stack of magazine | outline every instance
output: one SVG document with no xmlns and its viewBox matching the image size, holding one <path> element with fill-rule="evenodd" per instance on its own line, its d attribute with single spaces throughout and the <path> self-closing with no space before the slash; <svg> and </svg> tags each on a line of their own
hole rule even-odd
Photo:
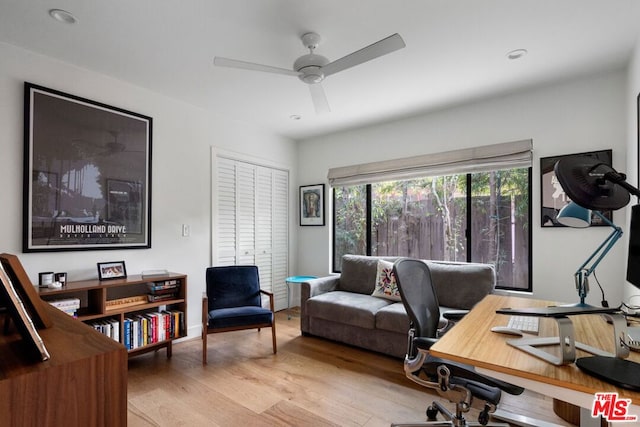
<svg viewBox="0 0 640 427">
<path fill-rule="evenodd" d="M 48 303 L 73 317 L 77 317 L 77 312 L 80 308 L 80 298 L 69 298 L 67 299 L 62 299 L 49 301 Z"/>
<path fill-rule="evenodd" d="M 155 302 L 169 300 L 177 298 L 180 291 L 181 283 L 177 280 L 165 280 L 163 281 L 153 282 L 149 282 L 148 285 L 149 290 L 148 297 L 148 302 Z"/>
</svg>

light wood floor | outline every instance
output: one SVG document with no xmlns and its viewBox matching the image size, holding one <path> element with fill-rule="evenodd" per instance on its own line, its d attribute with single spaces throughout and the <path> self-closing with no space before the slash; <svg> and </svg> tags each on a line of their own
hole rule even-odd
<svg viewBox="0 0 640 427">
<path fill-rule="evenodd" d="M 128 421 L 130 427 L 147 426 L 344 426 L 388 427 L 392 422 L 424 421 L 426 406 L 438 397 L 407 379 L 403 374 L 402 361 L 317 338 L 300 336 L 298 317 L 289 320 L 284 312 L 277 313 L 278 354 L 271 353 L 271 335 L 269 330 L 233 332 L 209 335 L 208 365 L 203 367 L 201 361 L 201 339 L 196 339 L 174 344 L 172 358 L 167 360 L 165 350 L 136 357 L 129 360 Z M 503 394 L 502 409 L 568 426 L 552 412 L 552 400 L 537 394 L 527 392 L 516 398 Z M 466 418 L 475 421 L 478 414 L 474 410 Z"/>
</svg>

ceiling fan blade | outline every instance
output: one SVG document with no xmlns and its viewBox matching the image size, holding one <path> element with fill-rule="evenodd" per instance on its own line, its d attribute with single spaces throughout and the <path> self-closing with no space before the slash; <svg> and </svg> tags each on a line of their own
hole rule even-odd
<svg viewBox="0 0 640 427">
<path fill-rule="evenodd" d="M 317 114 L 327 113 L 331 111 L 324 91 L 322 86 L 319 82 L 314 84 L 309 84 L 310 91 L 312 100 Z"/>
<path fill-rule="evenodd" d="M 238 60 L 231 59 L 222 57 L 214 57 L 213 65 L 219 66 L 257 71 L 269 72 L 278 74 L 282 74 L 294 76 L 298 76 L 300 73 L 296 71 L 282 68 L 259 64 Z"/>
<path fill-rule="evenodd" d="M 406 46 L 401 36 L 397 33 L 352 53 L 334 61 L 322 67 L 325 77 L 327 76 L 363 63 L 405 47 Z"/>
</svg>

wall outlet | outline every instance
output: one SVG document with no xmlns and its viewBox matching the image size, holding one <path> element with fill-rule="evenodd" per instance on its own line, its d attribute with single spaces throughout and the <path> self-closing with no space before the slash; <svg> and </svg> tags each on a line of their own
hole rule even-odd
<svg viewBox="0 0 640 427">
<path fill-rule="evenodd" d="M 185 237 L 189 237 L 190 235 L 190 226 L 187 224 L 182 224 L 182 236 Z"/>
</svg>

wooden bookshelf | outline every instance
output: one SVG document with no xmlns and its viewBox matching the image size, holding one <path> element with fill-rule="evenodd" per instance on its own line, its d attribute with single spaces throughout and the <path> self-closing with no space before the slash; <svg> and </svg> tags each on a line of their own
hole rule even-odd
<svg viewBox="0 0 640 427">
<path fill-rule="evenodd" d="M 97 279 L 81 281 L 68 281 L 64 287 L 57 289 L 39 288 L 39 296 L 45 301 L 49 301 L 68 298 L 78 298 L 80 302 L 80 308 L 77 313 L 77 319 L 90 325 L 97 322 L 110 320 L 118 325 L 118 341 L 125 345 L 125 320 L 160 311 L 179 311 L 183 313 L 182 320 L 175 327 L 173 336 L 144 345 L 140 341 L 138 346 L 127 350 L 130 356 L 166 348 L 167 357 L 171 357 L 172 347 L 172 341 L 186 335 L 187 293 L 187 276 L 179 273 L 169 273 L 165 275 L 144 276 L 134 275 L 121 279 L 99 281 Z M 172 299 L 152 302 L 141 300 L 150 293 L 148 283 L 173 283 L 174 281 L 180 285 Z"/>
<path fill-rule="evenodd" d="M 127 354 L 123 346 L 99 333 L 54 307 L 44 304 L 43 308 L 52 320 L 52 326 L 38 331 L 50 355 L 50 359 L 44 362 L 28 359 L 23 338 L 17 333 L 14 325 L 10 326 L 9 334 L 0 334 L 0 413 L 2 417 L 0 424 L 11 426 L 39 425 L 44 427 L 65 426 L 124 426 L 127 421 Z"/>
</svg>

